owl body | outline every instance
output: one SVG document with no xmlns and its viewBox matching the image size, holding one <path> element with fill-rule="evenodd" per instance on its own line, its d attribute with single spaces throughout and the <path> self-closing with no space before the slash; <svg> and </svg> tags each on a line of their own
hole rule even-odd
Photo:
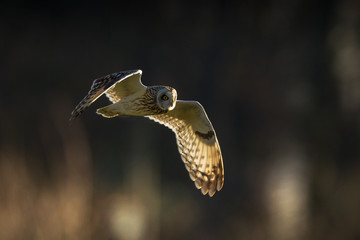
<svg viewBox="0 0 360 240">
<path fill-rule="evenodd" d="M 196 188 L 200 189 L 203 194 L 207 194 L 211 197 L 218 191 L 222 189 L 224 182 L 224 172 L 222 156 L 219 143 L 212 125 L 204 109 L 200 103 L 195 101 L 187 101 L 177 100 L 177 93 L 174 88 L 166 86 L 152 86 L 146 87 L 141 82 L 142 70 L 133 70 L 111 74 L 95 80 L 94 81 L 88 94 L 76 107 L 72 113 L 70 120 L 75 119 L 98 98 L 105 93 L 112 104 L 97 110 L 97 113 L 108 118 L 125 115 L 146 117 L 171 129 L 175 134 L 179 152 L 191 179 L 194 181 Z"/>
<path fill-rule="evenodd" d="M 108 106 L 98 109 L 97 113 L 103 116 L 108 118 L 113 117 L 120 115 L 141 116 L 145 116 L 157 114 L 163 114 L 175 107 L 176 103 L 177 95 L 176 90 L 170 87 L 166 86 L 148 86 L 144 92 L 135 92 L 128 96 L 124 95 L 122 99 Z"/>
</svg>

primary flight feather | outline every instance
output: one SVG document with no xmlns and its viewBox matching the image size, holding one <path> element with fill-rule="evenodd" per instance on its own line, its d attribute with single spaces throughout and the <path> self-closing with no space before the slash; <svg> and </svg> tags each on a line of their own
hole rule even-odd
<svg viewBox="0 0 360 240">
<path fill-rule="evenodd" d="M 146 117 L 166 126 L 175 133 L 179 152 L 187 170 L 196 187 L 205 195 L 213 196 L 216 191 L 220 191 L 224 183 L 224 170 L 222 156 L 219 144 L 213 127 L 204 109 L 200 103 L 195 101 L 187 101 L 177 100 L 177 93 L 175 89 L 167 86 L 144 86 L 141 81 L 142 70 L 133 70 L 115 73 L 94 80 L 89 92 L 73 111 L 70 120 L 74 120 L 78 116 L 97 99 L 104 94 L 108 97 L 112 104 L 97 110 L 97 113 L 105 117 L 109 118 L 121 115 L 140 116 Z"/>
</svg>

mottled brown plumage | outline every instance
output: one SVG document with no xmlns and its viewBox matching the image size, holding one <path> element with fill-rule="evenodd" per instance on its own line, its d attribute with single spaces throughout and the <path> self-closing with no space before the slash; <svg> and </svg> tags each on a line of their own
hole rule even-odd
<svg viewBox="0 0 360 240">
<path fill-rule="evenodd" d="M 141 82 L 142 70 L 132 70 L 123 72 L 115 73 L 99 78 L 94 81 L 88 94 L 76 107 L 72 113 L 70 120 L 75 119 L 98 98 L 105 93 L 106 95 L 113 104 L 104 107 L 97 110 L 98 114 L 109 118 L 121 115 L 142 116 L 147 117 L 170 128 L 175 133 L 179 152 L 191 179 L 194 181 L 196 187 L 205 195 L 213 196 L 216 192 L 222 189 L 224 182 L 224 172 L 222 156 L 219 144 L 213 127 L 200 103 L 193 101 L 185 101 L 177 100 L 177 95 L 176 90 L 170 87 L 162 86 L 154 86 L 146 87 Z"/>
<path fill-rule="evenodd" d="M 178 99 L 176 107 L 174 110 L 164 114 L 148 116 L 149 118 L 170 128 L 175 133 L 179 152 L 191 179 L 195 182 L 195 186 L 202 191 L 203 195 L 208 194 L 212 197 L 216 191 L 220 191 L 223 186 L 224 180 L 224 173 L 222 156 L 219 144 L 215 134 L 214 130 L 205 131 L 208 129 L 214 129 L 208 119 L 204 110 L 200 103 L 192 101 L 179 101 Z"/>
</svg>

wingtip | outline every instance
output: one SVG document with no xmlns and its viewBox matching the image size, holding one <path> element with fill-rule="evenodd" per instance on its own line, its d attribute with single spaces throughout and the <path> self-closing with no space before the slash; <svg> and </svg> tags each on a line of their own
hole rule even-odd
<svg viewBox="0 0 360 240">
<path fill-rule="evenodd" d="M 214 196 L 215 194 L 216 193 L 220 191 L 221 189 L 222 188 L 218 189 L 214 188 L 211 186 L 210 187 L 203 191 L 203 189 L 201 189 L 203 194 L 204 195 L 208 195 L 210 198 Z"/>
<path fill-rule="evenodd" d="M 75 110 L 71 112 L 71 117 L 70 115 L 69 122 L 72 123 L 73 123 L 76 118 L 80 115 L 76 110 L 75 108 Z"/>
<path fill-rule="evenodd" d="M 211 192 L 209 190 L 208 194 L 210 198 L 213 197 L 216 192 L 217 191 Z"/>
<path fill-rule="evenodd" d="M 71 116 L 68 121 L 69 125 L 71 126 L 76 118 L 75 116 Z"/>
<path fill-rule="evenodd" d="M 212 189 L 206 188 L 202 189 L 204 188 L 201 188 L 201 192 L 204 196 L 207 195 L 211 198 L 214 196 L 217 191 Z"/>
</svg>

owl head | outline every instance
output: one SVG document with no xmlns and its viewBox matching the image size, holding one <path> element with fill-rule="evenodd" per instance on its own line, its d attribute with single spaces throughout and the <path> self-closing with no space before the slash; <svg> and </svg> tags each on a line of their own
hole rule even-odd
<svg viewBox="0 0 360 240">
<path fill-rule="evenodd" d="M 162 110 L 166 110 L 170 111 L 174 109 L 176 104 L 177 97 L 177 93 L 175 89 L 170 87 L 162 87 L 157 93 L 156 100 L 157 104 Z"/>
</svg>

